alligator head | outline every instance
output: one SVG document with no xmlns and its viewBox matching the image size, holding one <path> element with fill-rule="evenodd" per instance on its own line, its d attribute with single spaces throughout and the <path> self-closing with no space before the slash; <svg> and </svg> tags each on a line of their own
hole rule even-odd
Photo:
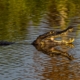
<svg viewBox="0 0 80 80">
<path fill-rule="evenodd" d="M 74 33 L 75 28 L 80 24 L 80 18 L 78 17 L 76 17 L 72 19 L 69 25 L 66 29 L 60 31 L 56 31 L 52 30 L 37 37 L 37 39 L 33 41 L 32 45 L 41 45 L 45 44 L 43 45 L 48 44 L 48 45 L 51 44 L 49 45 L 53 44 L 54 46 L 59 44 L 63 44 L 72 43 L 74 41 L 74 37 L 70 36 L 69 32 L 70 33 Z M 56 38 L 60 38 L 59 37 L 63 38 L 61 40 L 57 40 Z M 65 36 L 67 39 L 64 39 Z"/>
<path fill-rule="evenodd" d="M 71 28 L 70 29 L 67 29 L 62 31 L 56 31 L 56 32 L 51 30 L 51 31 L 48 32 L 43 34 L 44 34 L 37 37 L 37 39 L 33 41 L 32 45 L 45 45 L 45 44 L 48 44 L 48 45 L 53 45 L 55 46 L 60 44 L 68 44 L 68 43 L 72 43 L 74 41 L 74 38 L 72 37 L 71 38 L 64 39 L 65 36 L 62 35 L 65 35 L 65 34 L 68 35 L 69 31 Z M 57 40 L 57 39 L 61 38 L 60 40 Z M 68 37 L 67 35 L 66 37 Z M 63 38 L 63 39 L 62 39 Z"/>
</svg>

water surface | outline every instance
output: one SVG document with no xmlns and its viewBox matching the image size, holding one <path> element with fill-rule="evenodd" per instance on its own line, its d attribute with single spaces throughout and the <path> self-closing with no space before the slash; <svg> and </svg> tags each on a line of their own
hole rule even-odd
<svg viewBox="0 0 80 80">
<path fill-rule="evenodd" d="M 52 56 L 42 53 L 44 52 L 39 51 L 32 45 L 31 44 L 38 36 L 48 31 L 53 30 L 58 30 L 65 29 L 68 25 L 68 24 L 73 17 L 80 17 L 80 1 L 76 0 L 69 0 L 71 1 L 66 0 L 62 1 L 63 0 L 56 1 L 58 0 L 38 0 L 40 1 L 34 0 L 35 1 L 29 0 L 8 0 L 10 1 L 5 0 L 0 2 L 0 25 L 0 40 L 11 41 L 11 42 L 15 42 L 18 44 L 15 44 L 7 46 L 0 46 L 0 80 L 79 80 L 80 78 L 80 33 L 79 35 L 80 30 L 80 26 L 76 26 L 77 29 L 75 33 L 75 40 L 73 44 L 75 46 L 67 52 L 75 58 L 73 60 L 69 60 L 69 59 L 63 56 L 56 56 L 50 57 Z M 65 47 L 64 45 L 63 47 Z"/>
</svg>

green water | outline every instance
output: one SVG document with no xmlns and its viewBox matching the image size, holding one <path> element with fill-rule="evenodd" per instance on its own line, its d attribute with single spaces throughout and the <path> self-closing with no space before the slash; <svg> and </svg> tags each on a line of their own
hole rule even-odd
<svg viewBox="0 0 80 80">
<path fill-rule="evenodd" d="M 73 43 L 74 47 L 67 52 L 72 55 L 75 58 L 71 61 L 70 61 L 65 57 L 57 56 L 51 57 L 48 55 L 43 53 L 36 50 L 34 46 L 31 45 L 32 41 L 34 41 L 39 35 L 44 33 L 50 30 L 55 29 L 53 30 L 63 29 L 67 27 L 69 22 L 70 22 L 71 18 L 76 17 L 80 17 L 80 1 L 78 0 L 37 0 L 4 0 L 6 1 L 1 0 L 0 3 L 0 40 L 9 41 L 18 43 L 20 44 L 15 44 L 7 46 L 0 46 L 0 80 L 79 80 L 80 78 L 80 26 L 76 26 L 77 28 L 75 35 L 76 34 L 75 42 Z"/>
</svg>

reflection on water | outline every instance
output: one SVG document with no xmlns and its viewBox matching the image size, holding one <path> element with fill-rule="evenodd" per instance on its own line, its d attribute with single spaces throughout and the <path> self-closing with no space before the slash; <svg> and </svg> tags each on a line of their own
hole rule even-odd
<svg viewBox="0 0 80 80">
<path fill-rule="evenodd" d="M 73 45 L 72 44 L 62 45 L 58 45 L 56 46 L 49 44 L 41 46 L 37 45 L 39 46 L 35 46 L 38 51 L 41 51 L 46 54 L 52 57 L 56 56 L 54 55 L 58 56 L 62 56 L 66 57 L 70 60 L 74 59 L 73 58 L 72 56 L 68 54 L 68 52 L 71 48 L 72 50 Z"/>
<path fill-rule="evenodd" d="M 45 0 L 28 0 L 8 0 L 3 1 L 1 0 L 0 3 L 0 40 L 4 40 L 16 42 L 19 44 L 15 44 L 7 46 L 0 46 L 0 80 L 80 80 L 80 37 L 79 30 L 80 32 L 79 26 L 76 21 L 76 26 L 74 23 L 75 29 L 75 31 L 73 31 L 73 34 L 71 32 L 69 37 L 73 37 L 74 36 L 75 41 L 74 42 L 72 46 L 72 44 L 68 45 L 62 45 L 54 47 L 52 46 L 46 46 L 43 48 L 38 46 L 36 50 L 34 46 L 30 45 L 32 41 L 33 41 L 40 35 L 44 33 L 53 29 L 56 30 L 62 30 L 66 28 L 72 17 L 73 19 L 75 15 L 76 16 L 80 16 L 80 1 L 73 0 L 68 1 L 68 0 Z M 53 55 L 54 52 L 54 54 L 57 53 L 61 55 Z M 63 39 L 66 39 L 66 37 L 63 37 Z M 74 48 L 73 46 L 74 44 Z"/>
<path fill-rule="evenodd" d="M 57 56 L 57 58 L 55 57 L 51 58 L 53 59 L 49 58 L 47 60 L 44 56 L 44 58 L 40 56 L 39 55 L 39 54 L 36 55 L 37 59 L 35 60 L 36 64 L 41 65 L 39 66 L 44 66 L 44 69 L 42 70 L 43 74 L 41 75 L 45 78 L 44 79 L 54 80 L 52 79 L 56 80 L 60 79 L 61 80 L 69 80 L 73 79 L 74 80 L 78 79 L 79 80 L 80 77 L 79 76 L 80 73 L 79 72 L 80 64 L 78 63 L 74 63 L 76 62 L 71 63 L 71 62 L 63 58 L 64 59 L 59 59 L 61 58 Z M 40 70 L 36 68 L 37 70 L 35 71 L 39 71 Z"/>
</svg>

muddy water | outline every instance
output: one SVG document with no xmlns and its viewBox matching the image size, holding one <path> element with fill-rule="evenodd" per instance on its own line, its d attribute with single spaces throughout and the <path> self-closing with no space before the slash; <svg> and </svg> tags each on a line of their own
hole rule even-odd
<svg viewBox="0 0 80 80">
<path fill-rule="evenodd" d="M 73 47 L 72 47 L 67 50 L 66 48 L 67 53 L 74 57 L 72 58 L 74 59 L 70 60 L 68 58 L 61 55 L 56 55 L 52 56 L 48 55 L 47 54 L 37 50 L 31 43 L 40 35 L 48 31 L 53 30 L 61 30 L 67 27 L 70 20 L 74 17 L 79 17 L 79 3 L 75 4 L 75 1 L 70 1 L 69 3 L 65 1 L 60 2 L 62 1 L 61 0 L 57 2 L 51 0 L 47 2 L 42 1 L 42 2 L 33 1 L 27 2 L 24 0 L 21 2 L 17 3 L 16 1 L 14 2 L 11 0 L 8 5 L 5 4 L 8 3 L 3 1 L 1 4 L 2 4 L 0 9 L 2 10 L 3 7 L 3 10 L 1 14 L 0 12 L 0 15 L 5 16 L 0 18 L 0 40 L 4 40 L 14 42 L 16 42 L 17 43 L 12 45 L 6 46 L 0 46 L 0 80 L 80 80 L 80 28 L 79 28 L 80 26 L 76 26 L 76 31 L 74 36 L 75 40 L 73 43 Z M 39 6 L 35 4 L 39 4 L 41 6 Z M 63 49 L 65 49 L 65 46 L 63 46 Z M 17 6 L 12 6 L 15 4 Z M 5 8 L 4 5 L 8 7 Z M 77 7 L 75 6 L 78 5 Z M 18 7 L 21 6 L 23 7 Z M 72 9 L 73 7 L 73 11 Z M 52 8 L 53 7 L 55 8 Z"/>
<path fill-rule="evenodd" d="M 34 46 L 30 45 L 30 43 L 40 34 L 42 30 L 49 30 L 49 29 L 45 27 L 38 29 L 40 28 L 34 28 L 32 27 L 33 26 L 29 27 L 29 32 L 31 32 L 25 35 L 28 35 L 28 40 L 27 38 L 22 41 L 23 42 L 25 43 L 23 43 L 10 45 L 8 46 L 1 46 L 0 49 L 0 79 L 3 80 L 59 80 L 57 79 L 62 80 L 77 80 L 75 79 L 79 80 L 80 78 L 80 47 L 79 43 L 80 43 L 79 37 L 80 35 L 78 35 L 78 36 L 75 40 L 74 45 L 73 43 L 74 47 L 75 48 L 70 49 L 68 53 L 72 55 L 74 58 L 74 59 L 70 61 L 69 59 L 63 56 L 59 56 L 57 55 L 52 57 L 48 55 L 38 51 L 37 50 Z M 30 30 L 34 29 L 33 30 L 33 31 Z"/>
</svg>

